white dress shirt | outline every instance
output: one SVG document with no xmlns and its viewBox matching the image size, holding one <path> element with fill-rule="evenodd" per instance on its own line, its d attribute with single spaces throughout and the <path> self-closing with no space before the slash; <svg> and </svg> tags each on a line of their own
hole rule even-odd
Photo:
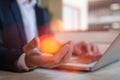
<svg viewBox="0 0 120 80">
<path fill-rule="evenodd" d="M 31 2 L 28 1 L 30 0 L 17 0 L 18 5 L 20 9 L 21 14 L 24 26 L 25 33 L 27 40 L 27 42 L 30 42 L 36 35 L 37 37 L 37 30 L 36 17 L 34 7 L 37 2 L 36 0 L 31 0 Z M 20 57 L 18 61 L 18 67 L 22 70 L 28 70 L 30 69 L 26 66 L 25 61 L 25 53 L 23 53 Z"/>
</svg>

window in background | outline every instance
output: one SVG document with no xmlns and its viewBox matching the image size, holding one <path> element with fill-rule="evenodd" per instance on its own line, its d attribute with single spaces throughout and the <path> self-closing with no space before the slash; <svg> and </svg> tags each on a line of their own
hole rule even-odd
<svg viewBox="0 0 120 80">
<path fill-rule="evenodd" d="M 94 30 L 120 30 L 120 0 L 89 0 L 89 29 Z"/>
<path fill-rule="evenodd" d="M 63 20 L 64 26 L 64 30 L 69 31 L 73 30 L 74 31 L 79 29 L 80 25 L 80 12 L 79 8 L 74 7 L 63 4 Z"/>
<path fill-rule="evenodd" d="M 64 26 L 64 30 L 67 31 L 72 31 L 87 30 L 88 28 L 88 0 L 63 0 L 63 5 L 62 3 L 63 8 L 62 17 Z"/>
</svg>

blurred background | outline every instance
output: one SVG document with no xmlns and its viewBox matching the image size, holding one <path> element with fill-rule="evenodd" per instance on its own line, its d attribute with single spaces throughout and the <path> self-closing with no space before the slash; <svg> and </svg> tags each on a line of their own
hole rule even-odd
<svg viewBox="0 0 120 80">
<path fill-rule="evenodd" d="M 120 0 L 39 0 L 39 2 L 40 6 L 44 7 L 48 12 L 50 20 L 51 20 L 51 27 L 53 31 L 91 31 L 108 30 L 115 30 L 120 31 Z"/>
</svg>

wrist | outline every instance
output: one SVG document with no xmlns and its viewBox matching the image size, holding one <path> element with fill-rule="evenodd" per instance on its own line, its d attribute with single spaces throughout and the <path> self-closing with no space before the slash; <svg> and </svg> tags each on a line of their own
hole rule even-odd
<svg viewBox="0 0 120 80">
<path fill-rule="evenodd" d="M 34 65 L 29 57 L 29 56 L 26 55 L 25 58 L 25 63 L 28 68 L 32 68 L 36 66 Z"/>
</svg>

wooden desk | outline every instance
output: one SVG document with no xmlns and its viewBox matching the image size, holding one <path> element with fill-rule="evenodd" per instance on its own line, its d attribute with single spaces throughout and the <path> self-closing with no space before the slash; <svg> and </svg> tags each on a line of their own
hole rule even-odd
<svg viewBox="0 0 120 80">
<path fill-rule="evenodd" d="M 53 70 L 41 69 L 37 69 L 31 72 L 21 73 L 14 73 L 10 72 L 0 71 L 0 80 L 119 80 L 120 78 L 120 62 L 116 62 L 116 63 L 110 65 L 94 72 L 71 72 L 67 71 Z"/>
<path fill-rule="evenodd" d="M 120 78 L 120 61 L 118 62 L 117 62 L 101 69 L 94 72 L 71 72 L 69 71 L 55 70 L 41 69 L 37 69 L 33 71 L 24 73 L 14 73 L 10 72 L 0 71 L 0 80 L 119 80 Z M 101 50 L 104 51 L 105 48 L 108 47 L 108 44 L 103 44 L 105 45 L 101 44 L 103 45 L 99 45 Z M 80 40 L 82 37 L 79 36 Z M 63 39 L 67 37 L 62 38 L 64 37 L 60 38 Z M 73 33 L 73 37 L 75 37 L 74 35 Z M 86 40 L 88 40 L 87 37 Z M 76 36 L 77 39 L 78 37 Z M 74 39 L 75 39 L 75 38 L 71 38 Z M 84 35 L 86 35 L 85 33 Z M 59 37 L 58 35 L 57 37 Z M 110 36 L 109 38 L 111 38 Z M 102 36 L 103 38 L 103 35 Z"/>
</svg>

